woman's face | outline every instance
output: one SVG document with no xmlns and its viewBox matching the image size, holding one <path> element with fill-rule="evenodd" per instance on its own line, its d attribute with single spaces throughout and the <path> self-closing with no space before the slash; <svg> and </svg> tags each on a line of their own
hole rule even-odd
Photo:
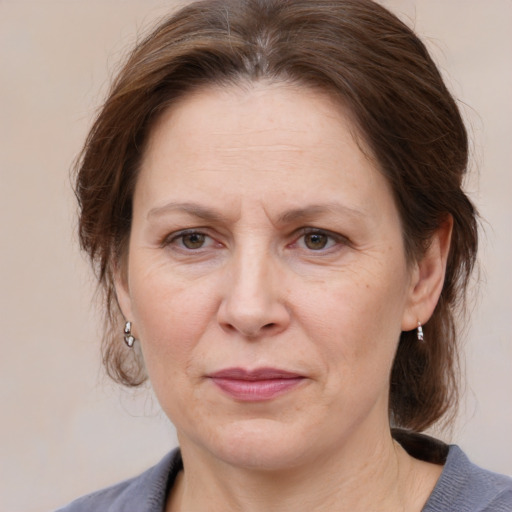
<svg viewBox="0 0 512 512">
<path fill-rule="evenodd" d="M 209 88 L 187 96 L 165 114 L 153 130 L 146 150 L 135 192 L 126 279 L 117 283 L 120 305 L 140 342 L 150 379 L 162 407 L 177 429 L 182 449 L 239 466 L 265 468 L 287 467 L 349 448 L 351 440 L 373 438 L 388 429 L 388 380 L 400 332 L 416 325 L 411 303 L 415 273 L 406 264 L 399 217 L 389 186 L 372 161 L 364 155 L 353 137 L 353 125 L 341 107 L 320 93 L 288 85 L 259 83 L 243 88 Z"/>
</svg>

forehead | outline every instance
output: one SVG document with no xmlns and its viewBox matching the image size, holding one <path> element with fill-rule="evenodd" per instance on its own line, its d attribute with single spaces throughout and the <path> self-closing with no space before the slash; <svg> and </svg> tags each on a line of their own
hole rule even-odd
<svg viewBox="0 0 512 512">
<path fill-rule="evenodd" d="M 229 130 L 238 129 L 241 135 L 247 130 L 278 128 L 290 129 L 290 121 L 297 123 L 294 128 L 298 131 L 309 131 L 311 135 L 319 134 L 319 128 L 323 127 L 328 119 L 337 120 L 343 118 L 355 138 L 363 140 L 356 128 L 356 123 L 350 110 L 340 99 L 335 99 L 335 95 L 317 87 L 282 81 L 263 80 L 257 81 L 242 80 L 238 83 L 219 85 L 212 84 L 194 89 L 180 97 L 160 116 L 152 130 L 150 136 L 172 117 L 175 123 L 181 123 L 180 129 L 192 128 L 194 132 L 202 128 L 219 128 L 219 134 L 223 127 Z M 207 117 L 215 113 L 223 113 L 217 117 Z M 361 146 L 365 153 L 371 153 Z M 309 108 L 301 108 L 307 103 Z"/>
<path fill-rule="evenodd" d="M 242 86 L 214 87 L 200 89 L 184 97 L 165 112 L 154 126 L 147 143 L 136 191 L 152 202 L 167 201 L 166 195 L 187 196 L 193 192 L 195 197 L 211 198 L 211 194 L 224 194 L 231 191 L 247 198 L 267 197 L 270 189 L 279 191 L 281 200 L 301 202 L 305 195 L 317 194 L 319 199 L 331 202 L 343 198 L 347 204 L 368 201 L 375 188 L 383 188 L 387 194 L 387 184 L 373 161 L 362 148 L 352 118 L 344 107 L 324 92 L 286 83 L 256 83 Z"/>
</svg>

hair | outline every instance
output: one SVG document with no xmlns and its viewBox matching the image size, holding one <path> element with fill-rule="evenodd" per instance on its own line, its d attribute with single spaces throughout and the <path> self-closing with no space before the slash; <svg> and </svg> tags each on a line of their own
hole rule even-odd
<svg viewBox="0 0 512 512">
<path fill-rule="evenodd" d="M 102 357 L 108 374 L 115 380 L 130 387 L 140 385 L 146 378 L 142 356 L 121 343 L 121 315 L 114 291 L 114 269 L 122 267 L 131 229 L 132 197 L 146 140 L 160 115 L 179 98 L 200 87 L 232 85 L 261 80 L 291 83 L 324 91 L 348 108 L 361 138 L 391 186 L 402 223 L 404 246 L 409 263 L 422 256 L 433 233 L 451 216 L 454 223 L 443 291 L 431 319 L 423 326 L 426 342 L 419 344 L 414 331 L 402 332 L 390 377 L 389 415 L 392 426 L 421 431 L 456 410 L 458 399 L 458 358 L 456 320 L 464 305 L 468 281 L 477 257 L 477 212 L 461 188 L 468 161 L 468 138 L 458 107 L 425 47 L 412 30 L 387 10 L 370 0 L 201 0 L 186 6 L 164 21 L 137 45 L 113 82 L 107 98 L 92 127 L 76 166 L 76 193 L 80 207 L 79 232 L 81 246 L 89 255 L 104 293 L 106 323 Z"/>
</svg>

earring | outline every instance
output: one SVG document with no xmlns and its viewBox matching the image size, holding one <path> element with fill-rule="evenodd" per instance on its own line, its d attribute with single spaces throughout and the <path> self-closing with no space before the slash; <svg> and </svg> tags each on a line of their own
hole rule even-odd
<svg viewBox="0 0 512 512">
<path fill-rule="evenodd" d="M 133 347 L 135 341 L 135 337 L 132 335 L 131 330 L 131 323 L 132 322 L 128 321 L 125 323 L 124 330 L 124 340 L 126 344 L 129 348 Z"/>
<path fill-rule="evenodd" d="M 417 333 L 417 337 L 418 341 L 423 342 L 424 340 L 424 336 L 421 322 L 418 321 Z"/>
</svg>

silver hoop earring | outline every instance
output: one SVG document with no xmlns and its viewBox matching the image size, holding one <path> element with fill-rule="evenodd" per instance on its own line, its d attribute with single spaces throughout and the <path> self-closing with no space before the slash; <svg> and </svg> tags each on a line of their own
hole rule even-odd
<svg viewBox="0 0 512 512">
<path fill-rule="evenodd" d="M 129 348 L 133 347 L 135 341 L 135 337 L 132 335 L 131 330 L 131 323 L 132 322 L 128 321 L 125 323 L 124 330 L 124 340 L 126 344 Z"/>
<path fill-rule="evenodd" d="M 421 322 L 418 321 L 417 333 L 417 337 L 418 341 L 423 342 L 424 340 L 424 336 Z"/>
</svg>

